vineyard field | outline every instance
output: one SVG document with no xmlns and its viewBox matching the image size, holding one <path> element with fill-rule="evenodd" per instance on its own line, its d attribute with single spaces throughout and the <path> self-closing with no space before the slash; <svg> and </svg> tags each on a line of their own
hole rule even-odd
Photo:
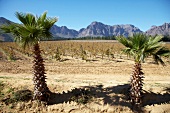
<svg viewBox="0 0 170 113">
<path fill-rule="evenodd" d="M 47 79 L 47 84 L 50 90 L 54 93 L 54 97 L 51 101 L 51 105 L 40 105 L 35 102 L 30 100 L 25 102 L 18 102 L 6 104 L 6 100 L 11 97 L 15 98 L 16 91 L 21 90 L 26 90 L 33 91 L 33 80 L 32 82 L 33 75 L 32 68 L 33 64 L 32 62 L 33 58 L 32 49 L 31 47 L 24 50 L 17 44 L 13 42 L 0 42 L 0 112 L 37 112 L 41 111 L 45 113 L 46 112 L 54 112 L 58 113 L 62 112 L 69 113 L 80 113 L 86 111 L 89 113 L 133 113 L 131 109 L 131 105 L 128 99 L 128 90 L 129 86 L 130 76 L 132 72 L 134 63 L 133 58 L 123 54 L 121 50 L 125 47 L 116 41 L 82 41 L 70 40 L 68 41 L 44 41 L 40 42 L 40 47 L 42 56 L 44 60 L 45 67 Z M 143 110 L 147 113 L 154 113 L 163 112 L 167 113 L 170 112 L 170 64 L 170 58 L 166 57 L 162 59 L 165 61 L 166 66 L 159 65 L 155 64 L 154 60 L 150 57 L 142 64 L 142 68 L 145 76 L 144 81 L 144 89 Z M 87 91 L 88 97 L 86 97 L 91 99 L 85 104 L 83 104 L 84 98 L 76 100 L 74 96 L 75 92 L 81 92 L 82 89 Z M 166 42 L 165 46 L 170 49 L 170 44 Z"/>
</svg>

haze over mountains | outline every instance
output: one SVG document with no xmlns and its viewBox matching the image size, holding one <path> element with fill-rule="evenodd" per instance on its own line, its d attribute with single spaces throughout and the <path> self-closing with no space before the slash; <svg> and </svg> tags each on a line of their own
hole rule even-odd
<svg viewBox="0 0 170 113">
<path fill-rule="evenodd" d="M 164 23 L 163 25 L 159 26 L 152 26 L 149 30 L 145 31 L 146 32 L 140 30 L 139 28 L 134 26 L 134 25 L 129 24 L 123 25 L 107 25 L 100 22 L 95 21 L 93 22 L 85 28 L 83 28 L 78 31 L 74 30 L 75 29 L 70 29 L 65 26 L 58 27 L 60 26 L 54 25 L 51 29 L 51 31 L 54 36 L 54 38 L 62 37 L 63 38 L 73 38 L 86 37 L 90 36 L 91 37 L 97 37 L 114 36 L 118 36 L 122 35 L 126 37 L 133 35 L 135 33 L 144 33 L 148 35 L 157 35 L 155 34 L 162 35 L 170 35 L 170 23 Z M 13 39 L 13 37 L 9 34 L 7 34 L 1 33 L 3 31 L 0 31 L 1 35 L 0 33 L 0 40 L 5 41 L 12 41 Z M 12 22 L 6 19 L 6 18 L 0 17 L 0 26 L 7 23 L 8 23 Z"/>
</svg>

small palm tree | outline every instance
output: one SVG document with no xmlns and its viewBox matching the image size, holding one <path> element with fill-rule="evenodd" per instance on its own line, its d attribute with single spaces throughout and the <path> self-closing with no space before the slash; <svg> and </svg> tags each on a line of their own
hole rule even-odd
<svg viewBox="0 0 170 113">
<path fill-rule="evenodd" d="M 45 101 L 47 102 L 49 98 L 50 94 L 50 91 L 47 86 L 46 82 L 45 69 L 42 56 L 41 57 L 41 52 L 39 46 L 39 42 L 43 39 L 48 39 L 52 37 L 52 35 L 49 30 L 54 24 L 57 20 L 57 18 L 50 18 L 46 17 L 47 13 L 48 12 L 43 13 L 42 15 L 38 17 L 33 15 L 34 14 L 26 13 L 22 13 L 16 12 L 16 16 L 20 21 L 23 24 L 17 24 L 13 23 L 2 27 L 1 29 L 7 33 L 11 33 L 15 36 L 14 40 L 20 44 L 24 49 L 28 46 L 33 46 L 33 55 L 34 53 L 33 59 L 34 57 L 33 64 L 34 62 L 33 68 L 34 72 L 33 70 L 34 78 L 33 76 L 34 86 L 34 95 L 33 99 L 36 100 Z"/>
<path fill-rule="evenodd" d="M 151 37 L 147 36 L 143 34 L 136 34 L 131 37 L 127 38 L 121 37 L 119 37 L 116 39 L 126 47 L 123 51 L 125 53 L 134 57 L 135 64 L 133 70 L 131 77 L 130 86 L 130 97 L 132 104 L 135 108 L 139 108 L 141 106 L 142 100 L 142 93 L 144 73 L 142 72 L 141 63 L 144 62 L 145 58 L 146 58 L 149 56 L 153 56 L 154 59 L 156 63 L 159 63 L 159 61 L 162 65 L 166 65 L 165 64 L 161 58 L 161 56 L 168 55 L 169 55 L 170 51 L 164 47 L 163 48 L 163 44 L 161 41 L 162 37 L 161 36 Z"/>
</svg>

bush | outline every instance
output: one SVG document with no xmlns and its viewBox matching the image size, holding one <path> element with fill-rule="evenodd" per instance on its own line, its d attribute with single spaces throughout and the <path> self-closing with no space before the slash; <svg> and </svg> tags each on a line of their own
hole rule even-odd
<svg viewBox="0 0 170 113">
<path fill-rule="evenodd" d="M 17 101 L 28 101 L 32 99 L 33 95 L 31 91 L 29 90 L 18 90 L 20 91 L 16 91 L 13 95 L 13 98 Z"/>
<path fill-rule="evenodd" d="M 2 101 L 6 103 L 4 104 L 16 103 L 14 102 L 24 101 L 28 101 L 32 99 L 33 95 L 33 93 L 29 90 L 19 90 L 17 91 L 12 93 L 12 95 L 3 99 Z"/>
<path fill-rule="evenodd" d="M 79 104 L 85 104 L 91 101 L 93 96 L 91 92 L 89 90 L 81 89 L 79 90 L 77 90 L 73 91 L 73 96 L 71 97 L 71 101 L 74 101 L 78 103 Z"/>
</svg>

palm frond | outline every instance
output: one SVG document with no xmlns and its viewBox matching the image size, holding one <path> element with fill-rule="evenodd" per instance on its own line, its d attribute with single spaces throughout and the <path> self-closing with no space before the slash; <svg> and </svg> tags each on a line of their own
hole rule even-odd
<svg viewBox="0 0 170 113">
<path fill-rule="evenodd" d="M 44 12 L 40 17 L 32 15 L 34 14 L 26 13 L 16 12 L 15 14 L 17 18 L 21 21 L 22 24 L 10 24 L 6 26 L 2 26 L 2 30 L 7 33 L 12 33 L 15 37 L 15 39 L 13 39 L 25 48 L 27 46 L 38 43 L 41 39 L 48 39 L 52 37 L 52 32 L 51 34 L 50 29 L 54 24 L 57 20 L 57 18 L 51 18 L 47 17 L 47 12 Z"/>
<path fill-rule="evenodd" d="M 164 66 L 165 66 L 165 64 L 161 58 L 162 56 L 165 57 L 170 56 L 170 50 L 167 48 L 163 47 L 161 48 L 157 51 L 155 51 L 157 52 L 153 54 L 153 57 L 156 63 L 160 63 L 159 62 Z"/>
<path fill-rule="evenodd" d="M 128 38 L 123 37 L 119 36 L 121 37 L 116 37 L 117 40 L 126 47 L 131 48 L 133 47 L 132 42 L 127 39 Z"/>
<path fill-rule="evenodd" d="M 23 25 L 31 25 L 36 24 L 36 19 L 34 15 L 29 13 L 16 12 L 15 15 L 21 22 Z"/>
<path fill-rule="evenodd" d="M 137 50 L 141 50 L 145 45 L 148 41 L 148 38 L 143 34 L 137 34 L 133 35 L 133 37 L 130 37 L 130 40 L 133 44 L 133 48 L 135 48 Z"/>
<path fill-rule="evenodd" d="M 154 44 L 159 43 L 157 42 L 161 42 L 161 41 L 163 37 L 164 36 L 160 36 L 152 37 L 150 35 L 149 39 L 149 43 Z"/>
<path fill-rule="evenodd" d="M 23 24 L 27 24 L 27 22 L 25 18 L 26 18 L 26 14 L 25 14 L 21 12 L 16 12 L 15 15 L 21 22 Z"/>
<path fill-rule="evenodd" d="M 38 19 L 41 23 L 45 23 L 44 22 L 46 18 L 47 12 L 44 12 Z"/>
<path fill-rule="evenodd" d="M 159 62 L 164 65 L 163 60 L 162 61 L 161 56 L 169 56 L 170 54 L 170 50 L 162 46 L 165 44 L 162 41 L 161 43 L 162 37 L 162 36 L 151 37 L 151 36 L 149 37 L 143 34 L 136 34 L 131 37 L 127 38 L 118 38 L 116 39 L 126 47 L 123 51 L 126 55 L 127 54 L 133 56 L 135 60 L 135 62 L 144 62 L 145 58 L 146 58 L 151 55 L 153 56 L 156 62 Z"/>
<path fill-rule="evenodd" d="M 4 33 L 10 33 L 14 31 L 16 27 L 17 24 L 9 24 L 5 25 L 2 25 L 0 28 Z"/>
<path fill-rule="evenodd" d="M 168 48 L 164 47 L 160 48 L 156 53 L 157 55 L 164 56 L 169 56 L 170 54 L 170 50 Z"/>
<path fill-rule="evenodd" d="M 132 56 L 133 55 L 133 51 L 129 48 L 126 48 L 121 51 L 129 56 Z"/>
<path fill-rule="evenodd" d="M 156 64 L 159 64 L 159 61 L 164 67 L 165 65 L 165 64 L 161 57 L 155 54 L 154 56 L 153 54 L 153 58 Z"/>
</svg>

